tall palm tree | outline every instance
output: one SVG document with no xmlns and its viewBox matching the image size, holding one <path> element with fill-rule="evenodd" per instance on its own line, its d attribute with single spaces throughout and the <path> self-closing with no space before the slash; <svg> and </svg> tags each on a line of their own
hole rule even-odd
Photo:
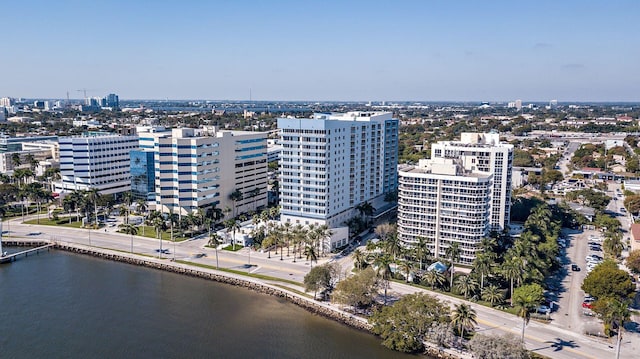
<svg viewBox="0 0 640 359">
<path fill-rule="evenodd" d="M 325 254 L 325 243 L 326 239 L 331 237 L 332 233 L 332 232 L 326 224 L 324 224 L 319 226 L 315 227 L 315 231 L 317 235 L 318 254 L 324 256 Z"/>
<path fill-rule="evenodd" d="M 243 199 L 243 194 L 239 189 L 235 189 L 229 196 L 229 197 L 232 201 L 233 205 L 232 214 L 234 218 L 237 216 L 236 209 L 237 211 L 236 204 L 237 206 L 237 201 L 239 201 Z"/>
<path fill-rule="evenodd" d="M 315 246 L 311 245 L 306 245 L 304 251 L 304 253 L 306 257 L 306 259 L 310 261 L 310 262 L 311 267 L 313 267 L 313 261 L 315 260 L 317 264 L 318 257 Z"/>
<path fill-rule="evenodd" d="M 446 248 L 445 252 L 445 256 L 450 259 L 450 290 L 452 290 L 453 286 L 453 280 L 455 271 L 454 266 L 455 262 L 460 260 L 461 251 L 458 243 L 452 243 Z"/>
<path fill-rule="evenodd" d="M 130 252 L 133 253 L 133 238 L 138 232 L 138 227 L 132 224 L 128 223 L 121 225 L 122 229 L 124 233 L 130 234 L 131 243 L 130 244 Z"/>
<path fill-rule="evenodd" d="M 219 269 L 218 254 L 218 246 L 221 242 L 222 244 L 222 239 L 217 233 L 209 231 L 209 238 L 208 245 L 214 247 L 216 258 L 216 269 Z"/>
<path fill-rule="evenodd" d="M 502 275 L 510 281 L 510 293 L 509 291 L 511 307 L 513 305 L 513 298 L 514 284 L 514 280 L 518 279 L 522 277 L 521 265 L 521 261 L 516 258 L 509 258 L 503 263 L 501 269 Z"/>
<path fill-rule="evenodd" d="M 151 219 L 153 227 L 155 228 L 157 238 L 158 238 L 160 242 L 160 246 L 159 257 L 162 258 L 162 232 L 167 229 L 167 225 L 166 222 L 159 211 L 160 215 L 159 216 L 155 216 Z"/>
<path fill-rule="evenodd" d="M 462 294 L 466 299 L 478 289 L 478 284 L 476 280 L 470 275 L 460 275 L 456 280 L 455 284 L 456 290 Z"/>
<path fill-rule="evenodd" d="M 215 202 L 214 204 L 206 208 L 205 215 L 208 219 L 209 218 L 213 219 L 214 223 L 216 223 L 221 220 L 224 216 L 224 211 L 216 206 Z"/>
<path fill-rule="evenodd" d="M 379 255 L 374 259 L 373 264 L 376 268 L 376 273 L 378 277 L 382 279 L 384 288 L 384 303 L 386 306 L 387 299 L 387 295 L 388 283 L 390 279 L 392 274 L 390 265 L 393 261 L 388 255 L 382 254 L 384 255 Z"/>
<path fill-rule="evenodd" d="M 397 263 L 397 267 L 401 272 L 405 274 L 406 278 L 406 282 L 409 283 L 409 278 L 411 273 L 415 268 L 414 263 L 410 261 L 406 260 Z"/>
<path fill-rule="evenodd" d="M 485 275 L 489 275 L 491 272 L 493 266 L 494 260 L 489 253 L 485 252 L 480 252 L 482 253 L 477 253 L 476 257 L 473 262 L 473 269 L 481 278 L 480 289 L 484 289 L 484 279 Z"/>
<path fill-rule="evenodd" d="M 139 199 L 134 203 L 136 203 L 136 207 L 138 211 L 138 213 L 142 214 L 146 212 L 148 208 L 147 201 L 143 199 Z"/>
<path fill-rule="evenodd" d="M 98 217 L 98 213 L 97 209 L 98 201 L 101 195 L 100 194 L 98 189 L 96 188 L 91 188 L 85 192 L 85 197 L 87 201 L 87 204 L 92 204 L 94 208 L 94 214 L 96 223 L 97 225 Z"/>
<path fill-rule="evenodd" d="M 499 303 L 503 300 L 504 296 L 504 294 L 502 290 L 498 287 L 494 285 L 489 285 L 489 286 L 485 288 L 482 292 L 482 299 L 490 303 L 492 307 L 497 303 Z"/>
<path fill-rule="evenodd" d="M 296 262 L 296 253 L 299 252 L 299 259 L 302 259 L 302 253 L 301 248 L 306 239 L 308 235 L 308 231 L 305 227 L 298 223 L 293 229 L 294 255 L 293 261 Z"/>
<path fill-rule="evenodd" d="M 228 233 L 231 231 L 233 235 L 232 236 L 232 247 L 234 251 L 235 249 L 235 238 L 236 232 L 240 227 L 240 223 L 233 218 L 228 220 L 227 219 L 224 223 L 225 227 L 226 228 Z"/>
<path fill-rule="evenodd" d="M 353 259 L 355 266 L 357 270 L 360 270 L 363 262 L 364 262 L 365 259 L 365 255 L 363 251 L 362 251 L 358 248 L 359 249 L 355 249 L 353 253 Z"/>
<path fill-rule="evenodd" d="M 373 214 L 375 212 L 375 208 L 367 201 L 364 202 L 355 207 L 360 213 L 360 215 L 365 217 L 365 224 L 368 224 L 370 218 Z"/>
<path fill-rule="evenodd" d="M 422 270 L 423 268 L 423 260 L 431 256 L 431 252 L 428 247 L 427 239 L 424 237 L 419 236 L 421 237 L 417 237 L 417 242 L 414 246 L 414 249 L 415 255 L 419 261 L 419 269 Z"/>
<path fill-rule="evenodd" d="M 460 345 L 464 337 L 465 329 L 468 330 L 473 330 L 473 329 L 477 323 L 477 315 L 475 310 L 469 305 L 463 303 L 455 306 L 454 310 L 452 311 L 451 318 L 451 324 L 458 328 L 460 335 Z"/>
<path fill-rule="evenodd" d="M 622 331 L 624 328 L 624 323 L 630 319 L 630 312 L 627 303 L 623 301 L 614 300 L 611 305 L 611 312 L 612 322 L 616 323 L 618 328 L 617 329 L 616 347 L 615 358 L 619 359 L 620 355 L 620 349 L 622 337 Z"/>
</svg>

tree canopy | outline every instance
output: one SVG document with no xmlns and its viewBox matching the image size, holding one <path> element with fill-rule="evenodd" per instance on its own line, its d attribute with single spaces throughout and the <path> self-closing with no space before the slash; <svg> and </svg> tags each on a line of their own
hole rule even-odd
<svg viewBox="0 0 640 359">
<path fill-rule="evenodd" d="M 423 293 L 417 293 L 404 296 L 391 306 L 386 306 L 379 310 L 375 311 L 369 321 L 373 326 L 373 332 L 383 338 L 383 345 L 391 349 L 399 351 L 412 353 L 421 352 L 424 348 L 423 340 L 434 324 L 439 323 L 447 323 L 449 320 L 449 307 L 445 304 L 434 297 Z"/>
<path fill-rule="evenodd" d="M 607 298 L 618 299 L 631 297 L 635 290 L 635 285 L 631 280 L 631 276 L 626 272 L 618 268 L 616 263 L 610 259 L 596 266 L 592 272 L 585 278 L 581 287 L 585 292 L 599 299 Z"/>
</svg>

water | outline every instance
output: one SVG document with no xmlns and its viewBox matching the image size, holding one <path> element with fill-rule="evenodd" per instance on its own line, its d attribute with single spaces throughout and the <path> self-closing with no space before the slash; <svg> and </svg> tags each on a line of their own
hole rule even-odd
<svg viewBox="0 0 640 359">
<path fill-rule="evenodd" d="M 311 314 L 285 301 L 239 288 L 165 272 L 56 251 L 20 259 L 13 263 L 0 265 L 0 358 L 282 358 L 412 358 L 382 347 L 378 338 Z"/>
</svg>

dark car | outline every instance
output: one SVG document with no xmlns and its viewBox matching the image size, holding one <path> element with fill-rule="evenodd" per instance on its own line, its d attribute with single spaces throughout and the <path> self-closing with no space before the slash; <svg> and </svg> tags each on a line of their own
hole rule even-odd
<svg viewBox="0 0 640 359">
<path fill-rule="evenodd" d="M 571 270 L 574 271 L 579 271 L 581 270 L 579 266 L 575 264 L 572 264 L 571 266 Z"/>
</svg>

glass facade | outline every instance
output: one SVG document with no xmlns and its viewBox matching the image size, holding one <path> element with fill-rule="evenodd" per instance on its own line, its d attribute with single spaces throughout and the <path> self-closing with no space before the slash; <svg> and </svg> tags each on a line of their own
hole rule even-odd
<svg viewBox="0 0 640 359">
<path fill-rule="evenodd" d="M 134 150 L 130 152 L 131 191 L 134 199 L 141 199 L 149 201 L 155 201 L 155 176 L 154 153 L 150 151 Z"/>
</svg>

